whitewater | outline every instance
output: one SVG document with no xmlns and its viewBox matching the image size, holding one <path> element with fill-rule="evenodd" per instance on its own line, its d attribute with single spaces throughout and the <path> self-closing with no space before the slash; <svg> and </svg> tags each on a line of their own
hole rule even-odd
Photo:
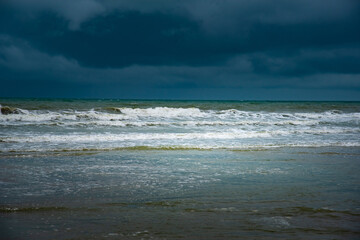
<svg viewBox="0 0 360 240">
<path fill-rule="evenodd" d="M 232 150 L 286 147 L 356 146 L 360 146 L 360 118 L 359 103 L 334 102 L 238 102 L 214 101 L 210 102 L 196 101 L 127 101 L 105 100 L 14 100 L 4 99 L 1 103 L 1 108 L 9 110 L 0 114 L 0 150 L 2 154 L 15 154 L 21 152 L 80 151 L 114 150 L 134 148 L 163 149 L 228 149 Z"/>
</svg>

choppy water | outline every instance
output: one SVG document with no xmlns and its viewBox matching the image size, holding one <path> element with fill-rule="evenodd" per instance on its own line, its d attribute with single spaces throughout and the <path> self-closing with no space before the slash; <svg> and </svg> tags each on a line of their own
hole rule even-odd
<svg viewBox="0 0 360 240">
<path fill-rule="evenodd" d="M 5 239 L 358 239 L 360 235 L 360 137 L 360 103 L 326 102 L 212 102 L 170 101 L 66 100 L 36 100 L 0 99 L 4 114 L 0 115 L 0 235 Z"/>
<path fill-rule="evenodd" d="M 4 100 L 0 103 L 3 107 L 10 106 L 13 113 L 0 115 L 0 145 L 2 153 L 36 151 L 107 150 L 138 147 L 159 148 L 245 149 L 254 148 L 294 146 L 360 146 L 360 103 L 325 102 L 321 103 L 309 102 L 207 102 L 175 101 L 149 101 L 73 100 Z"/>
</svg>

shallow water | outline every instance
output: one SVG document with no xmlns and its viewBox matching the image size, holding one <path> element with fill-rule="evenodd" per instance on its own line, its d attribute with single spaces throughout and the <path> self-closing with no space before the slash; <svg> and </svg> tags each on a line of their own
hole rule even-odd
<svg viewBox="0 0 360 240">
<path fill-rule="evenodd" d="M 1 99 L 1 106 L 10 106 L 14 113 L 0 115 L 0 235 L 4 239 L 360 239 L 360 234 L 360 154 L 359 103 L 265 102 L 118 101 L 114 100 L 37 100 Z"/>
<path fill-rule="evenodd" d="M 0 172 L 2 189 L 1 208 L 2 235 L 15 239 L 160 239 L 252 239 L 256 238 L 273 239 L 357 239 L 360 235 L 359 161 L 360 153 L 359 148 L 283 148 L 260 151 L 239 151 L 217 150 L 210 151 L 186 150 L 130 150 L 102 152 L 91 155 L 31 156 L 2 159 Z"/>
</svg>

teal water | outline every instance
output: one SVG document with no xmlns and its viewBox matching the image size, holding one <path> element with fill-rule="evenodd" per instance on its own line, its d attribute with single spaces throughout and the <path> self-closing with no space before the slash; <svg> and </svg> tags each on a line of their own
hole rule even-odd
<svg viewBox="0 0 360 240">
<path fill-rule="evenodd" d="M 1 99 L 0 104 L 4 111 L 0 118 L 0 233 L 3 239 L 358 239 L 360 235 L 360 174 L 359 122 L 360 102 L 248 102 L 160 101 L 76 100 L 43 100 Z"/>
</svg>

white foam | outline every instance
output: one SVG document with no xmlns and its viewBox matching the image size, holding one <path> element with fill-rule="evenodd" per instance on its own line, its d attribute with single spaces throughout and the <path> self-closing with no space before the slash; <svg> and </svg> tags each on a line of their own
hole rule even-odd
<svg viewBox="0 0 360 240">
<path fill-rule="evenodd" d="M 141 126 L 162 125 L 200 126 L 205 125 L 226 125 L 230 126 L 245 125 L 258 125 L 262 126 L 281 125 L 314 125 L 330 123 L 348 123 L 359 124 L 360 118 L 360 113 L 335 113 L 331 111 L 320 113 L 282 113 L 252 112 L 240 111 L 235 109 L 223 110 L 219 111 L 211 110 L 204 111 L 197 108 L 177 108 L 157 107 L 155 108 L 119 108 L 120 113 L 111 113 L 92 110 L 88 111 L 75 111 L 69 110 L 57 111 L 45 111 L 33 110 L 31 111 L 19 109 L 19 114 L 0 115 L 0 126 L 19 125 L 38 125 L 42 124 L 47 125 L 51 125 L 55 124 L 60 125 L 74 126 L 78 125 L 127 126 Z"/>
<path fill-rule="evenodd" d="M 148 108 L 144 109 L 140 108 L 120 108 L 118 109 L 122 112 L 121 113 L 134 117 L 151 117 L 168 118 L 189 117 L 204 117 L 208 115 L 203 111 L 197 108 L 176 108 L 160 107 L 156 107 L 154 108 Z"/>
<path fill-rule="evenodd" d="M 102 134 L 81 134 L 59 135 L 46 134 L 42 135 L 19 136 L 3 137 L 0 139 L 4 142 L 17 142 L 22 143 L 26 142 L 37 143 L 42 142 L 63 143 L 94 142 L 109 142 L 124 141 L 147 140 L 185 140 L 204 139 L 202 140 L 211 139 L 238 139 L 247 138 L 266 137 L 270 137 L 271 134 L 264 132 L 244 132 L 239 131 L 235 132 L 217 132 L 195 133 L 137 133 L 115 134 L 108 133 Z"/>
<path fill-rule="evenodd" d="M 289 112 L 277 113 L 279 112 L 243 111 L 234 109 L 222 110 L 203 110 L 196 108 L 180 108 L 156 107 L 154 108 L 120 108 L 112 112 L 107 110 L 93 109 L 85 111 L 69 110 L 50 111 L 38 110 L 19 110 L 17 114 L 7 114 L 0 115 L 0 147 L 5 151 L 11 150 L 18 151 L 37 151 L 41 149 L 65 149 L 98 148 L 105 149 L 109 148 L 143 146 L 155 147 L 164 146 L 178 146 L 196 148 L 239 148 L 293 146 L 359 146 L 360 113 L 347 113 L 336 111 L 297 113 Z"/>
</svg>

